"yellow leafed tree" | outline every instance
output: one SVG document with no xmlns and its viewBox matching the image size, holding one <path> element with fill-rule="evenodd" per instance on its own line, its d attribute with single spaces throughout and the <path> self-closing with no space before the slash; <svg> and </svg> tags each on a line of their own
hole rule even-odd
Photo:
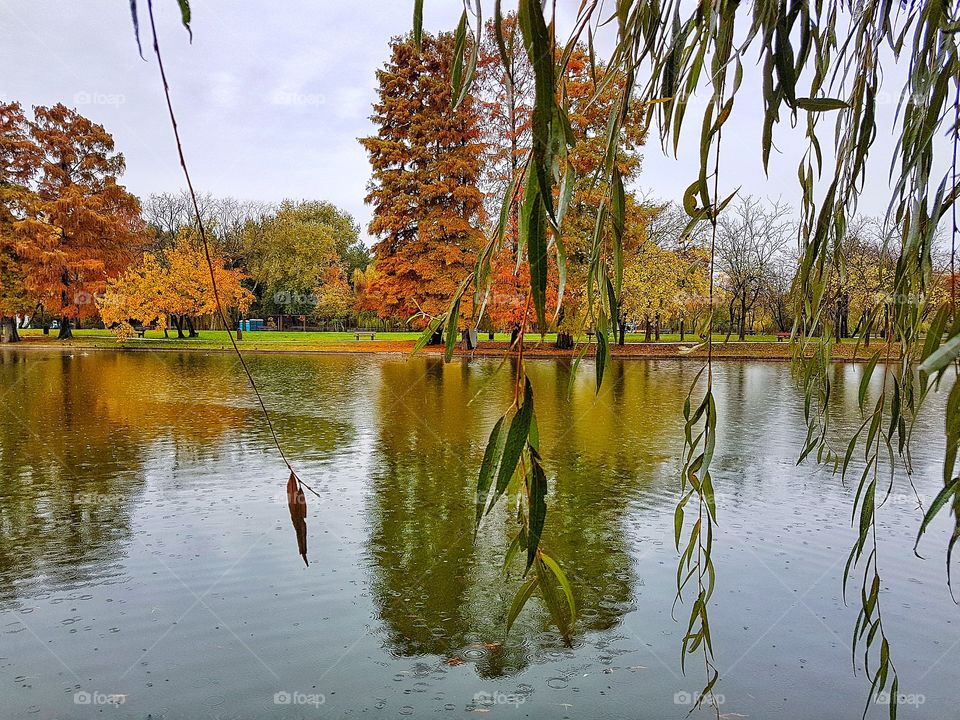
<svg viewBox="0 0 960 720">
<path fill-rule="evenodd" d="M 109 326 L 116 325 L 119 337 L 128 336 L 131 332 L 130 320 L 147 326 L 167 317 L 182 337 L 185 326 L 192 337 L 197 334 L 194 318 L 212 315 L 218 310 L 204 250 L 194 231 L 180 232 L 174 245 L 158 254 L 145 253 L 142 260 L 109 285 L 107 291 L 99 302 L 102 319 Z M 241 270 L 227 268 L 224 258 L 215 254 L 212 259 L 217 288 L 225 311 L 235 310 L 246 311 L 254 296 L 241 284 L 247 277 Z"/>
</svg>

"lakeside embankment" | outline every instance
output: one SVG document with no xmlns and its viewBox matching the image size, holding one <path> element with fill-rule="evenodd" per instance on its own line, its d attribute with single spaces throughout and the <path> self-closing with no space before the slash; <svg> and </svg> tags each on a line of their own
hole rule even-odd
<svg viewBox="0 0 960 720">
<path fill-rule="evenodd" d="M 374 339 L 357 339 L 353 333 L 247 332 L 237 344 L 246 353 L 311 354 L 315 353 L 384 354 L 409 354 L 414 346 L 416 333 L 377 333 Z M 145 352 L 154 351 L 233 352 L 225 331 L 204 331 L 194 339 L 163 338 L 161 333 L 121 341 L 102 330 L 77 331 L 74 338 L 64 341 L 32 331 L 23 332 L 21 343 L 0 346 L 15 349 L 42 350 L 103 350 Z M 792 356 L 791 343 L 764 336 L 756 336 L 746 341 L 725 341 L 725 336 L 716 336 L 713 348 L 713 359 L 760 359 L 789 360 Z M 679 338 L 657 342 L 644 342 L 641 335 L 628 335 L 626 345 L 611 345 L 612 357 L 628 359 L 682 358 L 705 358 L 706 350 L 703 346 L 691 352 L 692 342 L 679 343 Z M 523 352 L 527 358 L 574 358 L 582 351 L 586 341 L 582 339 L 573 350 L 557 350 L 551 335 L 542 341 L 538 335 L 527 334 Z M 468 352 L 459 342 L 454 355 L 462 357 L 502 357 L 509 349 L 509 336 L 497 334 L 493 341 L 481 336 L 478 348 Z M 882 342 L 875 341 L 871 349 L 850 340 L 834 346 L 834 359 L 840 361 L 861 361 L 869 359 Z M 428 346 L 421 351 L 426 354 L 441 354 L 442 346 Z M 592 355 L 592 350 L 588 349 L 586 356 Z"/>
</svg>

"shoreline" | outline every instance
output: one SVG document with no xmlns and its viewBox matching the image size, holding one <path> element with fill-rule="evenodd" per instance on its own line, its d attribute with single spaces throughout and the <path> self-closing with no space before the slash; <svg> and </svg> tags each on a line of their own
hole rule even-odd
<svg viewBox="0 0 960 720">
<path fill-rule="evenodd" d="M 147 353 L 151 352 L 234 353 L 233 347 L 227 344 L 203 344 L 204 339 L 171 341 L 170 347 L 157 346 L 157 341 L 92 342 L 81 336 L 68 341 L 23 339 L 20 343 L 0 343 L 0 349 L 23 350 L 31 352 L 98 351 Z M 242 354 L 314 355 L 333 354 L 410 356 L 415 342 L 405 340 L 361 341 L 324 344 L 307 344 L 290 347 L 244 347 L 245 341 L 238 341 Z M 642 342 L 610 346 L 612 359 L 635 360 L 664 359 L 705 360 L 707 355 L 704 347 L 690 353 L 691 342 Z M 743 341 L 713 342 L 713 360 L 768 360 L 789 361 L 793 359 L 791 342 Z M 586 344 L 578 342 L 572 350 L 558 350 L 550 343 L 528 342 L 524 343 L 524 357 L 530 359 L 560 359 L 575 360 Z M 463 350 L 459 341 L 454 352 L 454 358 L 503 358 L 509 351 L 509 342 L 485 341 L 472 351 Z M 832 359 L 836 362 L 868 362 L 873 354 L 872 349 L 883 346 L 878 342 L 869 349 L 851 342 L 834 345 Z M 421 355 L 443 355 L 443 346 L 428 346 L 419 351 Z M 595 352 L 588 348 L 583 359 L 591 359 Z M 191 342 L 197 342 L 200 346 L 190 347 Z"/>
</svg>

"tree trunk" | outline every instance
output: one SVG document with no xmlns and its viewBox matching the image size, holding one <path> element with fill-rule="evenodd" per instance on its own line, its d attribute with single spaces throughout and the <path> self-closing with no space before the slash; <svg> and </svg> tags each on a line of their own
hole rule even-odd
<svg viewBox="0 0 960 720">
<path fill-rule="evenodd" d="M 61 317 L 58 335 L 58 339 L 62 340 L 72 338 L 73 336 L 70 320 L 65 317 Z"/>
<path fill-rule="evenodd" d="M 626 322 L 626 318 L 621 306 L 618 313 L 619 327 L 619 331 L 618 346 L 625 346 Z"/>
<path fill-rule="evenodd" d="M 740 341 L 745 341 L 746 329 L 746 318 L 747 314 L 746 301 L 746 291 L 741 295 L 739 331 L 738 337 Z"/>
<path fill-rule="evenodd" d="M 683 342 L 685 337 L 684 318 L 681 317 L 679 321 L 679 331 L 680 341 Z"/>
<path fill-rule="evenodd" d="M 645 335 L 644 342 L 650 342 L 651 338 L 651 326 L 650 317 L 646 315 L 645 320 Z"/>
<path fill-rule="evenodd" d="M 656 342 L 660 342 L 660 313 L 658 312 L 655 316 L 655 338 Z"/>
<path fill-rule="evenodd" d="M 735 310 L 736 296 L 729 302 L 728 309 L 729 320 L 725 339 L 724 343 L 728 342 L 733 332 L 735 325 L 736 312 Z"/>
<path fill-rule="evenodd" d="M 15 343 L 20 341 L 20 339 L 17 328 L 16 317 L 8 318 L 0 316 L 0 342 Z"/>
<path fill-rule="evenodd" d="M 515 325 L 511 331 L 510 346 L 513 347 L 517 341 L 520 331 L 519 325 Z"/>
<path fill-rule="evenodd" d="M 568 350 L 574 347 L 573 339 L 570 333 L 562 331 L 558 332 L 555 347 L 560 350 Z"/>
<path fill-rule="evenodd" d="M 198 333 L 195 328 L 192 318 L 189 316 L 185 316 L 185 320 L 189 331 L 189 338 L 193 338 L 198 337 Z"/>
</svg>

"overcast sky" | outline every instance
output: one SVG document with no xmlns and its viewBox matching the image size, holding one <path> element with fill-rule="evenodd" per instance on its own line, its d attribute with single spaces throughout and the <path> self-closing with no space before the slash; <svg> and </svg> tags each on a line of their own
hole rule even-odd
<svg viewBox="0 0 960 720">
<path fill-rule="evenodd" d="M 192 176 L 198 189 L 245 199 L 271 200 L 307 198 L 329 200 L 353 214 L 365 231 L 371 213 L 363 202 L 370 166 L 356 138 L 375 132 L 368 118 L 375 93 L 375 71 L 386 59 L 390 37 L 410 30 L 413 0 L 304 0 L 276 3 L 193 0 L 193 44 L 181 27 L 175 0 L 155 0 L 162 47 Z M 128 162 L 123 182 L 139 196 L 183 187 L 155 61 L 150 51 L 144 0 L 141 21 L 146 62 L 138 57 L 127 0 L 1 0 L 0 98 L 19 101 L 26 106 L 63 102 L 105 126 Z M 770 178 L 764 177 L 760 160 L 761 106 L 749 79 L 725 132 L 721 187 L 796 201 L 796 164 L 804 144 L 798 134 L 780 133 L 776 141 L 783 154 L 773 160 Z M 688 115 L 686 149 L 678 160 L 664 157 L 655 139 L 648 144 L 638 185 L 662 199 L 678 199 L 696 174 L 699 121 L 692 108 Z M 888 199 L 886 174 L 892 139 L 882 130 L 876 144 L 876 157 L 861 207 L 872 214 L 882 212 Z M 454 29 L 462 7 L 460 0 L 426 0 L 425 27 L 431 31 Z M 898 92 L 903 73 L 887 73 L 890 99 Z M 893 103 L 882 106 L 881 127 L 888 126 Z M 824 142 L 832 138 L 832 130 L 825 128 Z"/>
</svg>

